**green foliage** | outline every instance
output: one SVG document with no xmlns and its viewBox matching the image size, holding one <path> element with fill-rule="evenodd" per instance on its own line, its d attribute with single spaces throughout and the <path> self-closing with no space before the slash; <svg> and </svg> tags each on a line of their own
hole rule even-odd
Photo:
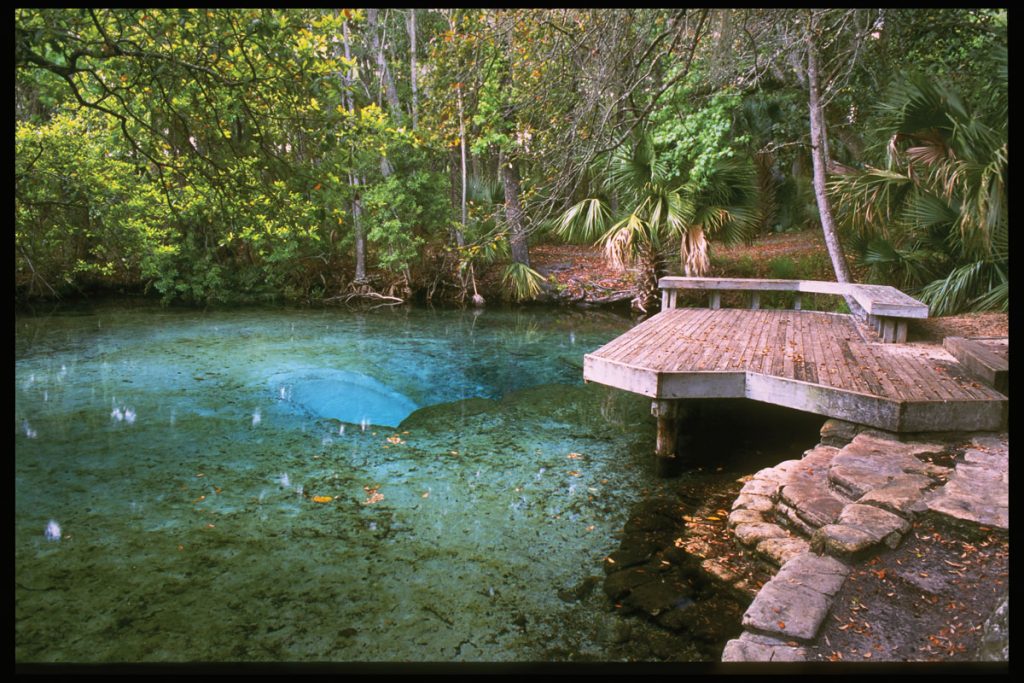
<svg viewBox="0 0 1024 683">
<path fill-rule="evenodd" d="M 541 283 L 545 280 L 538 272 L 522 263 L 512 262 L 507 265 L 503 273 L 502 279 L 506 289 L 512 294 L 514 301 L 523 301 L 535 298 L 541 292 Z"/>
<path fill-rule="evenodd" d="M 166 260 L 172 258 L 180 251 L 167 224 L 171 211 L 161 186 L 141 174 L 129 163 L 109 153 L 109 132 L 96 117 L 77 118 L 59 114 L 43 125 L 17 124 L 15 132 L 15 287 L 26 294 L 65 293 L 86 285 L 128 286 L 139 278 L 155 276 Z"/>
<path fill-rule="evenodd" d="M 987 110 L 976 112 L 947 85 L 922 76 L 912 76 L 896 84 L 879 106 L 879 117 L 891 138 L 878 141 L 884 152 L 884 168 L 870 167 L 861 173 L 840 177 L 831 185 L 842 215 L 857 237 L 852 242 L 873 277 L 919 291 L 935 315 L 1008 306 L 1008 171 L 1006 99 L 1000 96 L 988 103 Z"/>
<path fill-rule="evenodd" d="M 735 136 L 733 122 L 735 111 L 742 99 L 740 93 L 728 88 L 714 92 L 701 107 L 696 104 L 701 101 L 694 92 L 704 86 L 690 82 L 672 90 L 664 107 L 659 107 L 652 117 L 651 135 L 653 142 L 662 153 L 661 160 L 666 166 L 665 180 L 669 182 L 680 180 L 690 183 L 694 190 L 702 190 L 709 184 L 711 175 L 720 163 L 734 157 L 747 140 L 745 136 Z"/>
<path fill-rule="evenodd" d="M 152 292 L 165 300 L 208 301 L 277 297 L 313 301 L 344 291 L 353 270 L 357 233 L 366 237 L 367 267 L 409 279 L 442 261 L 472 279 L 474 268 L 508 258 L 508 235 L 546 223 L 566 204 L 555 233 L 568 240 L 604 243 L 611 253 L 654 272 L 676 247 L 689 274 L 707 270 L 708 238 L 740 241 L 762 231 L 817 227 L 817 211 L 806 170 L 806 93 L 786 70 L 799 62 L 800 11 L 625 9 L 454 9 L 418 11 L 419 126 L 407 127 L 412 95 L 406 11 L 261 8 L 16 8 L 15 13 L 15 285 L 20 296 L 54 296 L 105 288 Z M 845 186 L 848 235 L 869 271 L 921 291 L 938 309 L 1006 304 L 1007 286 L 1006 12 L 998 9 L 828 12 L 840 34 L 823 41 L 823 64 L 854 64 L 826 85 L 833 158 L 866 170 Z M 508 225 L 496 161 L 499 156 L 515 166 L 524 218 Z M 467 225 L 457 224 L 459 179 L 462 141 L 470 151 Z M 529 294 L 536 279 L 520 268 L 502 277 L 516 297 Z M 912 64 L 931 77 L 893 84 Z M 771 266 L 781 274 L 804 268 L 797 259 Z M 856 138 L 882 131 L 866 155 Z M 889 107 L 869 106 L 890 85 Z M 390 80 L 378 71 L 378 57 L 390 69 Z"/>
<path fill-rule="evenodd" d="M 418 170 L 399 175 L 395 174 L 371 186 L 363 193 L 367 238 L 376 251 L 378 264 L 383 269 L 397 273 L 405 271 L 420 259 L 426 242 L 437 238 L 437 227 L 443 225 L 450 209 L 447 200 L 447 178 L 425 170 Z"/>
</svg>

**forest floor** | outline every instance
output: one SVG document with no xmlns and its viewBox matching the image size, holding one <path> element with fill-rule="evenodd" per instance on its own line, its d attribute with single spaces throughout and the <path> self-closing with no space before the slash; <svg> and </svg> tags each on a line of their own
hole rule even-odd
<svg viewBox="0 0 1024 683">
<path fill-rule="evenodd" d="M 733 246 L 713 245 L 711 275 L 727 277 L 766 277 L 834 280 L 825 251 L 823 237 L 816 231 L 771 234 L 752 243 Z M 546 244 L 531 247 L 531 265 L 542 274 L 551 278 L 564 299 L 584 303 L 631 291 L 635 278 L 635 272 L 618 270 L 610 266 L 600 246 Z M 911 340 L 919 343 L 940 345 L 946 336 L 982 337 L 1008 337 L 1008 313 L 989 312 L 940 317 L 911 321 L 909 333 Z"/>
</svg>

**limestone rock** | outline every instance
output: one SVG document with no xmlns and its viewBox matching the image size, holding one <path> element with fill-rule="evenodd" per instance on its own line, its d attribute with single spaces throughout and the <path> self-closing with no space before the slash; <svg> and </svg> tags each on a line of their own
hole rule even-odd
<svg viewBox="0 0 1024 683">
<path fill-rule="evenodd" d="M 763 514 L 757 510 L 737 509 L 729 513 L 728 522 L 732 528 L 740 524 L 759 523 L 766 521 Z"/>
<path fill-rule="evenodd" d="M 744 627 L 769 634 L 777 634 L 785 638 L 809 641 L 814 638 L 829 609 L 830 603 L 823 595 L 807 587 L 786 585 L 773 579 L 764 585 L 744 614 L 741 622 Z"/>
<path fill-rule="evenodd" d="M 855 438 L 863 429 L 861 425 L 833 418 L 826 421 L 823 425 L 820 431 L 821 443 L 831 446 L 840 447 L 844 446 Z"/>
<path fill-rule="evenodd" d="M 866 463 L 862 466 L 842 464 L 834 464 L 828 475 L 829 481 L 836 490 L 854 500 L 858 499 L 870 490 L 886 486 L 895 478 L 893 474 L 882 471 Z"/>
<path fill-rule="evenodd" d="M 1009 529 L 1009 507 L 989 505 L 982 502 L 975 498 L 940 495 L 926 504 L 929 510 L 945 517 L 947 521 L 960 526 L 975 527 L 980 525 L 1002 529 Z"/>
<path fill-rule="evenodd" d="M 816 528 L 810 525 L 802 519 L 794 508 L 780 500 L 775 509 L 775 519 L 784 526 L 804 536 L 809 536 L 813 534 Z"/>
<path fill-rule="evenodd" d="M 859 529 L 873 536 L 879 543 L 883 542 L 893 548 L 897 546 L 902 537 L 910 528 L 910 523 L 898 516 L 874 506 L 857 504 L 852 504 L 845 507 L 839 517 L 839 523 Z"/>
<path fill-rule="evenodd" d="M 980 465 L 1003 471 L 1008 470 L 1008 453 L 996 453 L 971 449 L 965 452 L 964 457 L 965 462 L 972 464 Z"/>
<path fill-rule="evenodd" d="M 770 497 L 760 495 L 746 494 L 741 493 L 734 502 L 732 508 L 733 510 L 742 509 L 754 510 L 760 512 L 770 512 L 773 508 L 773 503 Z"/>
<path fill-rule="evenodd" d="M 950 480 L 942 489 L 944 495 L 957 498 L 973 499 L 990 506 L 1007 507 L 1009 503 L 1008 486 L 1004 485 L 1001 480 L 988 480 L 975 476 L 970 476 L 959 474 Z"/>
<path fill-rule="evenodd" d="M 783 565 L 772 581 L 791 586 L 803 586 L 811 589 L 827 597 L 831 598 L 839 591 L 850 571 L 849 567 L 835 558 L 826 556 L 820 556 L 809 553 L 804 553 L 793 558 Z"/>
<path fill-rule="evenodd" d="M 877 539 L 873 535 L 854 527 L 843 524 L 830 524 L 819 529 L 812 535 L 810 543 L 813 552 L 826 552 L 839 556 L 853 556 L 871 547 L 877 543 Z"/>
<path fill-rule="evenodd" d="M 932 483 L 928 478 L 918 475 L 907 475 L 895 479 L 885 486 L 869 491 L 856 501 L 860 504 L 872 505 L 907 518 L 924 509 L 923 496 L 925 489 Z"/>
<path fill-rule="evenodd" d="M 779 487 L 779 483 L 768 479 L 762 479 L 754 478 L 744 484 L 740 493 L 744 494 L 764 496 L 773 498 L 777 495 Z"/>
<path fill-rule="evenodd" d="M 978 661 L 1009 661 L 1009 599 L 1008 596 L 985 622 L 978 655 Z"/>
<path fill-rule="evenodd" d="M 920 442 L 902 442 L 871 432 L 863 432 L 853 439 L 834 459 L 834 465 L 850 465 L 863 467 L 876 468 L 887 473 L 895 474 L 901 471 L 936 476 L 944 475 L 948 469 L 925 461 L 923 458 L 943 455 L 946 451 L 946 447 L 940 444 Z"/>
<path fill-rule="evenodd" d="M 754 545 L 768 538 L 774 538 L 787 537 L 788 535 L 784 529 L 778 525 L 766 522 L 759 523 L 741 524 L 735 527 L 734 533 L 738 540 L 745 545 Z"/>
<path fill-rule="evenodd" d="M 745 632 L 739 638 L 728 641 L 722 653 L 721 661 L 726 662 L 793 662 L 807 660 L 807 649 L 790 645 L 789 642 L 768 636 L 753 634 Z"/>
<path fill-rule="evenodd" d="M 765 557 L 775 565 L 781 565 L 798 555 L 808 552 L 810 547 L 809 542 L 803 539 L 792 537 L 787 538 L 774 538 L 766 539 L 757 544 L 756 552 Z"/>
<path fill-rule="evenodd" d="M 821 485 L 807 484 L 790 484 L 782 489 L 781 498 L 788 503 L 796 512 L 799 517 L 811 527 L 817 528 L 835 521 L 844 507 L 844 503 L 824 491 Z"/>
</svg>

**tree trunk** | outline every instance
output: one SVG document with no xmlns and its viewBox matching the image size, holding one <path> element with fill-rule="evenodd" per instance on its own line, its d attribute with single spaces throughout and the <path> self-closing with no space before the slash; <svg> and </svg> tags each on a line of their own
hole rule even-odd
<svg viewBox="0 0 1024 683">
<path fill-rule="evenodd" d="M 827 147 L 825 124 L 820 98 L 817 46 L 816 48 L 813 25 L 807 35 L 807 82 L 809 93 L 809 103 L 811 146 L 813 169 L 813 184 L 826 244 L 836 277 L 838 282 L 850 282 L 851 278 L 843 249 L 838 234 L 826 189 Z"/>
<path fill-rule="evenodd" d="M 409 18 L 408 29 L 410 41 L 410 61 L 411 105 L 412 129 L 415 130 L 418 125 L 418 96 L 417 77 L 416 13 L 416 9 L 411 7 Z"/>
<path fill-rule="evenodd" d="M 368 8 L 366 12 L 368 29 L 370 34 L 371 46 L 377 66 L 377 73 L 378 103 L 380 103 L 380 90 L 382 86 L 388 102 L 388 107 L 396 128 L 403 125 L 404 116 L 398 98 L 396 89 L 385 56 L 385 43 L 381 41 L 378 29 L 378 8 Z"/>
<path fill-rule="evenodd" d="M 461 82 L 457 88 L 457 98 L 459 118 L 460 143 L 461 165 L 461 221 L 462 229 L 465 229 L 468 217 L 467 212 L 467 159 L 466 150 L 465 127 Z M 461 230 L 459 232 L 459 246 L 463 246 Z"/>
<path fill-rule="evenodd" d="M 638 259 L 639 273 L 637 274 L 636 295 L 633 300 L 631 306 L 634 311 L 648 315 L 654 314 L 659 304 L 658 287 L 660 268 L 658 253 L 653 244 L 648 243 L 643 246 Z"/>
<path fill-rule="evenodd" d="M 499 151 L 499 171 L 503 180 L 505 199 L 505 213 L 508 226 L 512 260 L 516 263 L 520 263 L 530 267 L 529 259 L 527 237 L 525 225 L 525 217 L 519 201 L 520 182 L 515 162 L 507 157 L 503 151 Z"/>
<path fill-rule="evenodd" d="M 366 271 L 366 240 L 364 230 L 361 221 L 361 200 L 359 196 L 359 191 L 361 183 L 359 177 L 353 174 L 350 178 L 350 182 L 356 194 L 352 204 L 352 214 L 355 243 L 355 253 L 356 261 L 354 282 L 358 285 L 367 282 Z"/>
<path fill-rule="evenodd" d="M 361 219 L 360 179 L 355 172 L 349 171 L 349 183 L 353 190 L 352 213 L 353 227 L 355 242 L 355 272 L 354 283 L 363 284 L 366 280 L 366 241 Z M 354 113 L 354 103 L 351 91 L 351 85 L 354 81 L 355 75 L 355 70 L 353 66 L 344 77 L 345 88 L 344 99 L 347 110 Z M 347 19 L 343 23 L 343 43 L 345 58 L 351 60 L 351 55 L 350 39 Z"/>
</svg>

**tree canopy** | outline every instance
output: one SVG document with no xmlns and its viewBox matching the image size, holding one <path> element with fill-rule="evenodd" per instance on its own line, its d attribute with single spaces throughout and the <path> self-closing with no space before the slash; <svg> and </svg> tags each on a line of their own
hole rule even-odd
<svg viewBox="0 0 1024 683">
<path fill-rule="evenodd" d="M 1006 12 L 988 9 L 763 10 L 747 9 L 348 9 L 20 8 L 15 10 L 15 289 L 19 298 L 60 297 L 101 290 L 154 293 L 166 301 L 200 302 L 273 299 L 316 302 L 353 298 L 467 300 L 483 270 L 501 267 L 509 299 L 528 299 L 539 293 L 544 279 L 530 267 L 529 248 L 539 240 L 597 239 L 633 249 L 651 271 L 701 272 L 714 239 L 748 239 L 765 232 L 813 227 L 835 235 L 837 273 L 848 258 L 856 276 L 891 282 L 927 298 L 937 312 L 1008 305 L 1005 209 L 1007 149 Z"/>
</svg>

